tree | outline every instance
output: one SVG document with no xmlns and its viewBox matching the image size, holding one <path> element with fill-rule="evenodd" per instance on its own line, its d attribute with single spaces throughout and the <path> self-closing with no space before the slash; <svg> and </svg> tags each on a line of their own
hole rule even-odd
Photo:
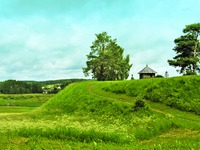
<svg viewBox="0 0 200 150">
<path fill-rule="evenodd" d="M 123 55 L 124 49 L 117 44 L 117 40 L 115 39 L 111 39 L 111 36 L 107 35 L 107 32 L 103 32 L 99 34 L 96 34 L 96 39 L 92 44 L 91 48 L 91 52 L 87 56 L 88 61 L 86 63 L 87 67 L 83 68 L 83 73 L 84 71 L 85 76 L 89 76 L 90 73 L 92 73 L 92 77 L 100 81 L 109 80 L 120 80 L 127 79 L 129 75 L 130 68 L 132 67 L 132 64 L 129 64 L 130 59 L 128 54 L 125 58 Z"/>
<path fill-rule="evenodd" d="M 200 49 L 200 45 L 198 37 L 199 37 L 200 33 L 200 23 L 196 23 L 196 24 L 187 25 L 183 30 L 184 35 L 174 40 L 174 41 L 176 45 L 173 50 L 175 51 L 177 55 L 172 59 L 174 60 L 168 60 L 169 65 L 176 67 L 180 67 L 179 73 L 187 75 L 196 74 L 200 71 L 199 64 L 200 59 L 199 57 Z"/>
</svg>

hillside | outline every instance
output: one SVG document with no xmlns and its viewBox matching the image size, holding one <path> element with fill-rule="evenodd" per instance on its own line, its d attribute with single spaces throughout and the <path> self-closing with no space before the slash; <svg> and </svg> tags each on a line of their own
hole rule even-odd
<svg viewBox="0 0 200 150">
<path fill-rule="evenodd" d="M 95 123 L 93 129 L 97 139 L 102 140 L 101 138 L 106 138 L 98 135 L 104 131 L 113 135 L 115 138 L 104 141 L 117 142 L 114 140 L 118 139 L 117 143 L 134 143 L 139 140 L 140 141 L 151 139 L 160 135 L 177 131 L 177 134 L 188 134 L 187 131 L 191 134 L 195 134 L 193 140 L 200 136 L 196 134 L 200 128 L 200 120 L 197 116 L 179 111 L 175 109 L 171 109 L 166 106 L 160 105 L 161 101 L 158 103 L 149 103 L 149 100 L 146 101 L 149 109 L 142 109 L 138 111 L 133 111 L 134 104 L 138 99 L 143 98 L 142 94 L 147 94 L 144 90 L 140 90 L 146 86 L 149 90 L 154 85 L 160 86 L 164 83 L 169 83 L 170 84 L 174 83 L 175 87 L 167 86 L 173 89 L 170 90 L 176 89 L 179 86 L 185 82 L 191 86 L 187 87 L 190 88 L 195 87 L 191 84 L 198 82 L 200 77 L 196 76 L 192 77 L 185 77 L 166 79 L 153 79 L 143 80 L 127 81 L 105 82 L 85 82 L 71 85 L 57 95 L 50 101 L 41 108 L 42 112 L 46 115 L 55 114 L 59 115 L 62 114 L 79 117 L 84 115 L 87 119 L 92 118 Z M 124 95 L 123 90 L 127 92 L 134 91 L 139 94 L 135 96 L 131 96 L 126 93 L 128 96 Z M 136 88 L 133 84 L 139 85 L 140 92 L 130 88 Z M 182 146 L 186 146 L 183 140 L 178 138 Z M 117 94 L 110 93 L 107 89 L 113 89 Z M 104 128 L 104 130 L 96 130 L 99 128 Z M 168 88 L 163 86 L 162 92 L 163 90 Z M 111 132 L 110 129 L 115 129 L 113 128 L 117 129 Z M 191 144 L 192 140 L 186 141 Z M 98 126 L 94 127 L 97 122 Z M 121 87 L 125 87 L 122 91 Z M 163 144 L 163 148 L 167 145 Z M 159 91 L 159 88 L 155 89 Z M 196 125 L 193 125 L 195 121 Z M 121 135 L 119 139 L 119 134 Z M 174 145 L 172 143 L 172 148 Z"/>
<path fill-rule="evenodd" d="M 113 92 L 117 94 L 125 94 L 132 97 L 141 97 L 141 98 L 152 102 L 156 102 L 164 104 L 171 107 L 186 111 L 198 113 L 200 112 L 200 80 L 200 76 L 182 76 L 184 77 L 164 78 L 160 78 L 148 79 L 129 81 L 117 82 L 113 82 L 110 85 L 103 88 L 106 91 Z"/>
<path fill-rule="evenodd" d="M 163 105 L 161 100 L 153 102 L 147 96 L 147 91 L 153 87 L 158 91 L 168 91 L 164 85 L 162 88 L 155 88 L 163 83 L 168 84 L 173 84 L 177 87 L 169 86 L 168 88 L 174 89 L 181 85 L 185 81 L 184 85 L 188 85 L 187 88 L 192 90 L 193 84 L 199 82 L 199 76 L 187 77 L 165 79 L 154 79 L 127 81 L 105 82 L 100 82 L 92 81 L 76 83 L 71 84 L 57 94 L 42 106 L 32 113 L 17 115 L 18 114 L 1 115 L 0 126 L 2 140 L 0 141 L 0 145 L 5 145 L 6 148 L 12 147 L 12 149 L 29 149 L 33 148 L 42 149 L 146 149 L 184 149 L 191 148 L 196 149 L 200 147 L 199 143 L 200 133 L 200 118 L 193 113 L 183 112 Z M 138 105 L 137 110 L 135 107 L 138 101 L 143 102 L 145 106 Z M 196 94 L 190 97 L 198 98 Z M 135 94 L 131 96 L 128 95 Z"/>
</svg>

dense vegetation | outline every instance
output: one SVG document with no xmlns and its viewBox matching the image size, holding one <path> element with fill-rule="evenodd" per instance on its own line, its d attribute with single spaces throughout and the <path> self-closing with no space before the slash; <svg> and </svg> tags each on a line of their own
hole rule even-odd
<svg viewBox="0 0 200 150">
<path fill-rule="evenodd" d="M 31 83 L 29 84 L 23 81 L 10 80 L 6 80 L 8 81 L 5 81 L 1 83 L 0 84 L 0 93 L 7 94 L 15 94 L 30 93 L 42 93 L 43 91 L 41 85 L 36 83 Z"/>
<path fill-rule="evenodd" d="M 57 85 L 58 84 L 62 86 L 60 87 L 64 87 L 63 88 L 68 85 L 72 83 L 77 82 L 86 81 L 86 79 L 57 79 L 59 80 L 54 80 L 40 81 L 26 81 L 24 82 L 31 83 L 37 83 L 45 87 L 45 86 L 52 85 Z"/>
<path fill-rule="evenodd" d="M 192 88 L 194 83 L 197 84 L 199 81 L 199 76 L 193 77 L 186 77 L 166 79 L 150 79 L 126 81 L 104 82 L 88 81 L 90 82 L 72 83 L 39 108 L 31 113 L 16 115 L 18 114 L 0 114 L 0 133 L 1 139 L 0 144 L 5 149 L 185 149 L 189 148 L 198 149 L 199 145 L 200 118 L 192 114 L 179 111 L 158 103 L 150 103 L 144 99 L 145 92 L 153 86 L 160 86 L 161 82 L 173 84 L 168 88 L 177 88 L 177 84 L 182 85 L 184 80 L 188 88 Z M 134 96 L 128 96 L 121 93 L 127 93 Z M 190 83 L 187 78 L 191 79 Z M 154 88 L 157 90 L 160 88 Z M 112 91 L 116 93 L 108 92 Z"/>
<path fill-rule="evenodd" d="M 200 90 L 200 76 L 186 76 L 182 77 L 169 78 L 155 79 L 147 79 L 131 81 L 121 82 L 113 82 L 111 86 L 105 87 L 104 90 L 116 93 L 121 93 L 126 94 L 133 97 L 142 97 L 142 98 L 153 102 L 157 102 L 162 103 L 168 106 L 182 110 L 187 111 L 199 112 L 200 110 L 200 94 L 199 96 Z"/>
</svg>

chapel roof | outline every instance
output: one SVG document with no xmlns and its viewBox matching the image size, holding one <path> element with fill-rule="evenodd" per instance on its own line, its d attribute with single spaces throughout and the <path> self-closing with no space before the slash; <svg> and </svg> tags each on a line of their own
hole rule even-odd
<svg viewBox="0 0 200 150">
<path fill-rule="evenodd" d="M 158 73 L 152 69 L 148 67 L 148 65 L 146 65 L 146 67 L 139 72 L 138 74 L 153 73 L 151 74 L 156 73 Z"/>
</svg>

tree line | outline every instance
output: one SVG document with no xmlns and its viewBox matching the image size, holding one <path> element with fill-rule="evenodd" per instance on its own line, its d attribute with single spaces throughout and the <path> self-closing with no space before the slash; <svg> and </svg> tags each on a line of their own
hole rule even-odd
<svg viewBox="0 0 200 150">
<path fill-rule="evenodd" d="M 24 81 L 8 80 L 1 82 L 0 83 L 0 93 L 5 94 L 21 94 L 38 93 L 54 94 L 56 93 L 63 89 L 70 84 L 76 82 L 84 81 L 87 79 L 61 79 L 63 80 L 58 80 L 40 81 Z"/>
<path fill-rule="evenodd" d="M 20 94 L 35 93 L 43 93 L 43 91 L 41 85 L 37 83 L 27 83 L 22 81 L 10 80 L 6 80 L 8 81 L 1 82 L 0 85 L 0 93 L 7 94 Z"/>
</svg>

